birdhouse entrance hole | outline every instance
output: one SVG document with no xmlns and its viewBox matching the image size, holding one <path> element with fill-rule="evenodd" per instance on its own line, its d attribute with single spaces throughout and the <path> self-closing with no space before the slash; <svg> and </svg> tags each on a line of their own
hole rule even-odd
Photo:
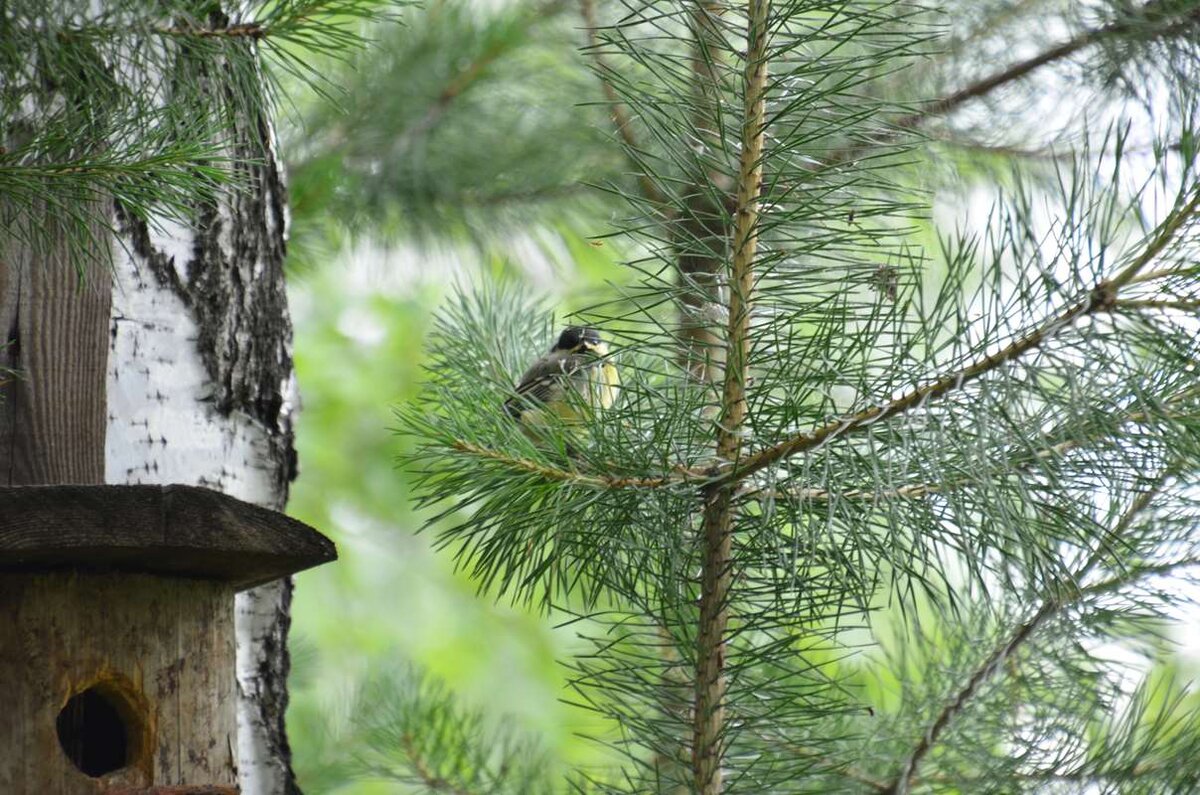
<svg viewBox="0 0 1200 795">
<path fill-rule="evenodd" d="M 119 689 L 104 683 L 98 683 L 70 697 L 59 713 L 56 722 L 58 739 L 64 752 L 77 769 L 91 777 L 100 777 L 136 763 L 145 724 L 137 705 Z"/>
</svg>

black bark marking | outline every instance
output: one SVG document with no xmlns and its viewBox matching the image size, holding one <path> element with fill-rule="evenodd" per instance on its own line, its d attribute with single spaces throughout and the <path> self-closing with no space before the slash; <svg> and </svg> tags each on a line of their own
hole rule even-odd
<svg viewBox="0 0 1200 795">
<path fill-rule="evenodd" d="M 296 474 L 292 420 L 283 413 L 283 391 L 292 375 L 292 329 L 287 310 L 283 264 L 284 256 L 282 209 L 274 195 L 285 191 L 277 168 L 273 165 L 244 166 L 250 187 L 232 195 L 228 212 L 237 222 L 226 224 L 216 204 L 199 208 L 192 254 L 183 271 L 189 275 L 185 283 L 173 258 L 153 247 L 147 222 L 116 206 L 118 229 L 130 241 L 133 252 L 161 286 L 178 296 L 190 312 L 199 331 L 194 343 L 210 381 L 209 401 L 223 417 L 239 411 L 256 419 L 267 431 L 270 460 L 281 463 L 274 479 L 282 503 L 286 501 L 287 487 Z M 228 226 L 229 250 L 222 250 L 221 238 Z M 267 211 L 277 214 L 271 223 Z"/>
</svg>

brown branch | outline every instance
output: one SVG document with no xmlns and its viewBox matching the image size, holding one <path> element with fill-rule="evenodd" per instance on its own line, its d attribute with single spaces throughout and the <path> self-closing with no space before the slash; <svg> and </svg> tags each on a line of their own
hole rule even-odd
<svg viewBox="0 0 1200 795">
<path fill-rule="evenodd" d="M 593 0 L 580 0 L 580 7 L 587 33 L 588 45 L 586 49 L 596 63 L 595 71 L 610 107 L 610 115 L 616 130 L 630 153 L 642 151 L 633 133 L 632 121 L 617 91 L 607 76 L 610 68 L 599 48 L 599 43 L 597 34 L 598 26 Z M 638 182 L 645 198 L 657 205 L 664 204 L 666 197 L 656 184 L 635 160 L 632 164 L 637 171 Z"/>
<path fill-rule="evenodd" d="M 929 401 L 956 390 L 1035 349 L 1081 318 L 1111 310 L 1120 289 L 1132 282 L 1145 267 L 1167 246 L 1200 206 L 1200 189 L 1190 200 L 1160 225 L 1147 247 L 1123 270 L 1112 278 L 1099 283 L 1087 297 L 1065 308 L 1052 318 L 1000 350 L 978 359 L 965 367 L 909 392 L 887 403 L 876 405 L 759 451 L 747 457 L 718 477 L 716 482 L 722 484 L 738 482 L 752 474 L 797 454 L 817 448 L 831 440 L 924 405 Z"/>
<path fill-rule="evenodd" d="M 453 102 L 475 84 L 486 74 L 487 68 L 521 43 L 521 38 L 505 38 L 492 43 L 447 82 L 421 118 L 405 129 L 400 138 L 402 142 L 406 142 L 432 129 L 445 114 Z M 556 13 L 565 5 L 565 0 L 551 0 L 546 3 L 528 11 L 526 22 L 531 26 Z"/>
<path fill-rule="evenodd" d="M 744 102 L 741 131 L 736 213 L 729 283 L 729 304 L 724 381 L 716 449 L 718 460 L 734 461 L 740 456 L 743 426 L 747 408 L 746 393 L 750 347 L 750 322 L 762 183 L 762 161 L 765 131 L 765 99 L 767 72 L 767 37 L 770 0 L 747 0 L 747 48 L 744 73 Z M 695 791 L 700 795 L 719 795 L 722 791 L 723 738 L 725 727 L 726 663 L 725 635 L 729 618 L 729 596 L 732 580 L 732 485 L 708 487 L 704 491 L 703 544 L 693 719 L 692 765 Z"/>
<path fill-rule="evenodd" d="M 976 481 L 974 477 L 964 477 L 947 482 L 935 482 L 913 483 L 888 489 L 853 489 L 841 491 L 809 487 L 794 489 L 748 489 L 737 494 L 738 498 L 755 499 L 787 499 L 817 501 L 848 500 L 875 501 L 895 498 L 904 499 L 917 499 L 933 494 L 946 493 Z M 1120 418 L 1115 427 L 1105 433 L 1086 438 L 1069 439 L 1040 449 L 1028 460 L 1010 461 L 1010 465 L 1018 468 L 1032 466 L 1035 462 L 1058 457 L 1088 444 L 1115 434 L 1123 427 L 1157 418 L 1172 420 L 1195 418 L 1195 413 L 1172 413 L 1168 411 L 1157 415 L 1146 412 L 1134 412 Z M 1196 397 L 1200 390 L 1200 386 L 1178 392 L 1162 402 L 1161 407 L 1167 409 L 1182 404 L 1185 400 Z M 1054 437 L 1052 433 L 1044 436 Z"/>
<path fill-rule="evenodd" d="M 1021 626 L 1002 644 L 994 650 L 972 674 L 965 685 L 950 702 L 946 704 L 906 759 L 893 783 L 883 791 L 892 795 L 906 795 L 909 791 L 919 765 L 952 721 L 963 712 L 968 703 L 993 676 L 1004 668 L 1004 662 L 1012 657 L 1042 624 L 1057 614 L 1062 607 L 1058 602 L 1047 600 L 1033 617 Z"/>
<path fill-rule="evenodd" d="M 1085 588 L 1076 588 L 1073 593 L 1065 597 L 1056 592 L 1046 594 L 1038 611 L 1029 620 L 1022 624 L 976 668 L 956 695 L 942 709 L 902 764 L 898 774 L 886 791 L 892 795 L 907 795 L 917 774 L 918 767 L 953 721 L 962 714 L 981 688 L 991 680 L 1043 624 L 1087 597 L 1110 592 L 1150 574 L 1165 573 L 1182 564 L 1168 564 L 1161 566 L 1146 566 L 1128 570 L 1117 576 Z M 1122 536 L 1150 505 L 1172 474 L 1170 468 L 1161 474 L 1157 482 L 1135 499 L 1117 522 L 1110 536 Z M 1104 557 L 1107 547 L 1102 544 L 1070 581 L 1081 582 Z"/>
<path fill-rule="evenodd" d="M 891 121 L 892 130 L 881 137 L 875 144 L 895 140 L 902 131 L 917 127 L 932 117 L 948 114 L 969 101 L 981 98 L 998 88 L 1025 77 L 1040 68 L 1068 57 L 1091 45 L 1113 38 L 1140 32 L 1140 26 L 1128 20 L 1124 20 L 1082 32 L 1065 42 L 977 81 L 949 95 L 933 101 L 921 108 Z M 1161 14 L 1162 19 L 1172 19 L 1169 23 L 1146 32 L 1155 36 L 1168 36 L 1180 33 L 1200 22 L 1200 9 L 1194 9 L 1177 18 L 1165 13 Z M 856 144 L 835 151 L 815 166 L 814 170 L 821 171 L 849 160 L 868 148 L 870 144 Z M 1148 5 L 1142 12 L 1144 18 L 1150 17 Z"/>
<path fill-rule="evenodd" d="M 1068 41 L 1009 67 L 962 89 L 894 122 L 896 126 L 903 128 L 913 127 L 933 115 L 943 115 L 971 100 L 982 97 L 996 88 L 1024 77 L 1040 67 L 1066 58 L 1091 45 L 1107 39 L 1140 32 L 1138 25 L 1128 19 L 1108 24 L 1100 28 L 1082 32 Z M 1183 31 L 1200 21 L 1200 7 L 1151 32 L 1156 36 L 1170 36 Z M 1148 16 L 1149 5 L 1143 12 L 1143 16 Z"/>
</svg>

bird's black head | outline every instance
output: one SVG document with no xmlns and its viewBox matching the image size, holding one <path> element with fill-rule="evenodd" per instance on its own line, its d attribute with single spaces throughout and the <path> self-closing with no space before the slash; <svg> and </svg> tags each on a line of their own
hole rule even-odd
<svg viewBox="0 0 1200 795">
<path fill-rule="evenodd" d="M 551 352 L 560 351 L 571 351 L 595 349 L 602 345 L 602 341 L 597 329 L 572 326 L 564 330 L 553 347 Z"/>
</svg>

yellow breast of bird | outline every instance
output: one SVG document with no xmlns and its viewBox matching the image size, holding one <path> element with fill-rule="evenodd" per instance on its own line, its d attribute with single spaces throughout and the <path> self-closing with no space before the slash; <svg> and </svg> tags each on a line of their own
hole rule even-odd
<svg viewBox="0 0 1200 795">
<path fill-rule="evenodd" d="M 596 403 L 601 409 L 607 409 L 611 407 L 618 396 L 620 384 L 620 378 L 616 367 L 610 361 L 604 361 L 598 369 L 595 386 L 596 393 L 595 397 Z"/>
<path fill-rule="evenodd" d="M 585 422 L 589 411 L 608 409 L 615 401 L 619 392 L 620 381 L 617 369 L 611 362 L 603 361 L 596 365 L 579 369 L 554 385 L 544 404 L 540 408 L 522 413 L 522 422 L 529 425 L 540 425 L 546 423 L 546 414 L 552 414 L 565 424 L 571 425 Z M 579 396 L 573 399 L 567 396 L 567 384 Z"/>
</svg>

